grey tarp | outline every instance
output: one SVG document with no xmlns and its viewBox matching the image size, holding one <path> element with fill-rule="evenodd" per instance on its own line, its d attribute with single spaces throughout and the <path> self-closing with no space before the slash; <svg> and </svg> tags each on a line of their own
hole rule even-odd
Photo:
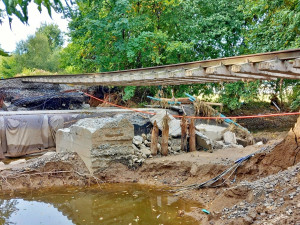
<svg viewBox="0 0 300 225">
<path fill-rule="evenodd" d="M 4 155 L 10 157 L 15 157 L 25 155 L 32 153 L 37 152 L 42 149 L 45 149 L 51 147 L 55 147 L 55 135 L 57 130 L 64 127 L 64 117 L 56 115 L 55 116 L 41 115 L 16 115 L 12 116 L 0 116 L 0 157 Z"/>
</svg>

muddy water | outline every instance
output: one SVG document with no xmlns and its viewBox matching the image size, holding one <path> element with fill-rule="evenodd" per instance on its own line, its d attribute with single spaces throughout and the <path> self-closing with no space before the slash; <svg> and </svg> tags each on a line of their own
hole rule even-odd
<svg viewBox="0 0 300 225">
<path fill-rule="evenodd" d="M 173 225 L 180 224 L 184 225 L 191 224 L 199 224 L 193 218 L 186 216 L 179 216 L 178 213 L 183 211 L 188 212 L 195 207 L 201 207 L 196 203 L 188 202 L 171 195 L 167 192 L 154 190 L 148 187 L 137 185 L 111 184 L 98 187 L 79 189 L 62 189 L 43 191 L 37 191 L 29 193 L 21 193 L 9 198 L 4 196 L 0 196 L 0 224 L 17 224 L 32 225 L 39 224 L 48 225 L 53 224 L 57 225 L 61 224 L 65 225 L 72 224 L 118 224 L 133 225 L 137 224 L 152 225 L 167 224 Z"/>
</svg>

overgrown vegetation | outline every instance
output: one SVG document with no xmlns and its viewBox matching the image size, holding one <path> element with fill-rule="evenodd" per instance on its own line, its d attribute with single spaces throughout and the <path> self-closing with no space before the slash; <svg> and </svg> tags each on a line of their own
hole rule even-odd
<svg viewBox="0 0 300 225">
<path fill-rule="evenodd" d="M 97 72 L 137 68 L 238 55 L 271 51 L 293 48 L 298 48 L 300 44 L 300 2 L 296 0 L 283 1 L 279 0 L 270 1 L 266 0 L 214 0 L 109 0 L 89 1 L 77 0 L 72 13 L 66 13 L 70 20 L 70 43 L 62 49 L 61 33 L 55 25 L 43 25 L 36 33 L 25 41 L 19 43 L 15 53 L 8 57 L 2 57 L 0 69 L 1 76 L 10 77 L 25 71 L 44 70 L 53 73 L 57 72 L 64 73 Z M 277 96 L 280 104 L 291 104 L 291 109 L 295 110 L 299 109 L 299 81 L 277 79 L 277 81 L 259 82 L 243 82 L 216 84 L 186 85 L 163 87 L 164 93 L 170 98 L 172 88 L 176 97 L 183 97 L 185 92 L 202 96 L 204 100 L 212 100 L 221 101 L 230 110 L 238 109 L 243 105 L 256 100 L 265 93 Z M 133 99 L 147 102 L 145 92 L 153 94 L 159 90 L 155 87 L 125 87 L 123 91 L 123 101 Z M 28 19 L 26 9 L 30 0 L 23 1 L 3 1 L 7 7 L 6 12 L 9 17 L 14 14 L 18 16 L 20 20 L 26 23 Z M 36 2 L 37 6 L 45 5 L 49 13 L 51 8 L 67 12 L 70 8 L 71 1 L 66 1 L 65 8 L 59 0 L 44 0 Z M 19 4 L 23 4 L 20 13 L 12 8 Z M 218 95 L 218 99 L 211 98 Z"/>
</svg>

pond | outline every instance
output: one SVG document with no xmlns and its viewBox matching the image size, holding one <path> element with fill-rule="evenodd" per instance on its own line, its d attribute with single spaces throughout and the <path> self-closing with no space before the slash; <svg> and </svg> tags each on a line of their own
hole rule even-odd
<svg viewBox="0 0 300 225">
<path fill-rule="evenodd" d="M 170 224 L 175 225 L 180 224 L 184 225 L 193 224 L 199 224 L 192 217 L 184 216 L 179 216 L 180 209 L 186 212 L 190 211 L 195 207 L 201 207 L 198 203 L 183 200 L 173 195 L 166 191 L 158 191 L 145 186 L 134 184 L 103 184 L 99 187 L 79 188 L 75 188 L 48 190 L 20 193 L 12 197 L 0 196 L 0 224 L 18 224 L 31 225 L 40 224 L 47 225 L 90 224 L 116 224 L 135 225 L 133 224 L 157 225 L 161 224 L 166 225 Z"/>
</svg>

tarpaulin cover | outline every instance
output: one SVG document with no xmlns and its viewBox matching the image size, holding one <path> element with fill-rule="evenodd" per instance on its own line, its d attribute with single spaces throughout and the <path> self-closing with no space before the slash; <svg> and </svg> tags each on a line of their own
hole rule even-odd
<svg viewBox="0 0 300 225">
<path fill-rule="evenodd" d="M 13 116 L 0 116 L 0 157 L 6 156 L 10 157 L 14 157 L 21 156 L 37 152 L 42 149 L 45 149 L 51 147 L 55 147 L 55 136 L 57 130 L 64 127 L 64 120 L 63 116 L 57 115 L 47 116 L 49 115 L 17 115 Z"/>
</svg>

